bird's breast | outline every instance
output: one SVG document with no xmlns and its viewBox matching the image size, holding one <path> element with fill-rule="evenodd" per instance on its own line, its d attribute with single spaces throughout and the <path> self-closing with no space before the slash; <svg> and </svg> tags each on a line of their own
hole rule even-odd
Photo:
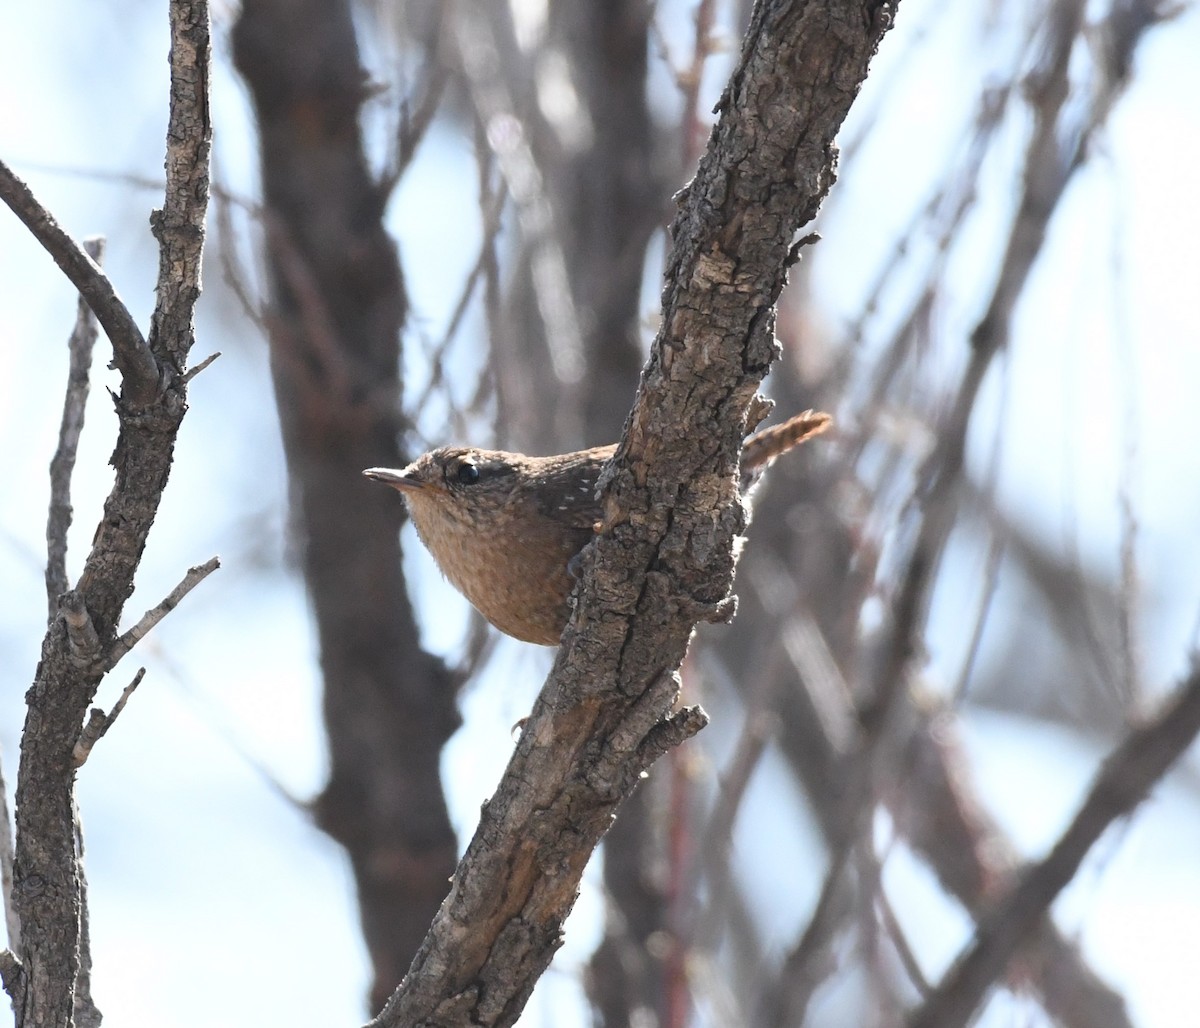
<svg viewBox="0 0 1200 1028">
<path fill-rule="evenodd" d="M 484 527 L 444 515 L 435 509 L 424 509 L 417 496 L 409 504 L 416 531 L 447 579 L 498 629 L 523 641 L 556 646 L 569 616 L 569 594 L 574 583 L 567 566 L 572 557 L 585 546 L 591 534 L 577 529 L 569 531 L 543 517 L 527 516 L 504 520 L 499 525 Z"/>
</svg>

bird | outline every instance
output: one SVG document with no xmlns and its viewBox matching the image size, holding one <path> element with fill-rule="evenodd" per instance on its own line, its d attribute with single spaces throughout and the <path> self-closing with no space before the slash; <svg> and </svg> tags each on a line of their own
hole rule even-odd
<svg viewBox="0 0 1200 1028">
<path fill-rule="evenodd" d="M 601 470 L 616 451 L 616 443 L 552 456 L 529 456 L 519 453 L 448 445 L 425 453 L 402 469 L 371 467 L 362 475 L 400 491 L 418 535 L 446 578 L 497 629 L 522 641 L 557 646 L 570 614 L 570 596 L 577 577 L 579 555 L 599 529 L 603 511 L 595 490 Z M 775 457 L 831 427 L 830 415 L 808 410 L 745 440 L 741 457 L 743 484 L 759 474 Z"/>
</svg>

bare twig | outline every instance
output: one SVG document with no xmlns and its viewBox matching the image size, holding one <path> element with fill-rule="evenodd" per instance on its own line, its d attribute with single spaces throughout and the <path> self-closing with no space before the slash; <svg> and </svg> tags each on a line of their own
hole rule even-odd
<svg viewBox="0 0 1200 1028">
<path fill-rule="evenodd" d="M 1025 154 L 1023 194 L 1008 237 L 1001 271 L 987 311 L 973 333 L 971 355 L 948 418 L 924 470 L 925 486 L 920 497 L 920 519 L 906 569 L 896 594 L 893 620 L 888 632 L 873 692 L 860 711 L 864 732 L 862 755 L 850 771 L 847 830 L 861 833 L 882 766 L 882 743 L 907 683 L 912 655 L 917 651 L 926 619 L 931 586 L 953 522 L 957 492 L 963 478 L 967 432 L 986 371 L 1008 342 L 1014 310 L 1035 259 L 1041 251 L 1050 218 L 1086 151 L 1086 139 L 1097 124 L 1086 111 L 1082 127 L 1069 123 L 1076 112 L 1068 103 L 1070 58 L 1085 22 L 1083 0 L 1067 0 L 1055 7 L 1046 27 L 1041 58 L 1026 82 L 1035 124 Z"/>
<path fill-rule="evenodd" d="M 193 367 L 189 368 L 183 377 L 185 383 L 189 382 L 201 373 L 222 355 L 222 351 L 215 351 Z"/>
<path fill-rule="evenodd" d="M 833 946 L 852 898 L 851 863 L 852 841 L 845 838 L 833 852 L 816 906 L 800 939 L 788 953 L 770 989 L 760 989 L 755 1024 L 775 1028 L 802 1023 L 813 994 L 822 982 L 826 980 L 835 962 Z"/>
<path fill-rule="evenodd" d="M 293 236 L 286 221 L 275 212 L 264 212 L 263 221 L 277 268 L 289 287 L 301 312 L 306 330 L 305 335 L 277 331 L 272 334 L 274 360 L 287 363 L 292 383 L 308 392 L 313 399 L 323 398 L 326 405 L 339 412 L 351 411 L 363 404 L 373 408 L 384 422 L 396 423 L 398 419 L 394 382 L 381 383 L 372 365 L 343 344 L 342 332 L 317 268 L 310 262 L 298 239 Z"/>
<path fill-rule="evenodd" d="M 51 492 L 47 525 L 47 562 L 45 574 L 48 604 L 48 619 L 52 621 L 57 612 L 58 599 L 68 588 L 66 569 L 67 535 L 72 519 L 70 484 L 80 436 L 82 431 L 89 388 L 89 373 L 94 345 L 97 335 L 97 318 L 81 296 L 75 327 L 69 339 L 69 369 L 57 450 L 50 464 L 50 480 Z M 99 266 L 103 260 L 104 242 L 102 237 L 84 239 L 84 250 Z"/>
<path fill-rule="evenodd" d="M 867 394 L 857 407 L 871 418 L 887 407 L 884 401 L 886 390 L 916 341 L 914 328 L 924 322 L 923 308 L 931 304 L 961 225 L 975 205 L 979 181 L 984 162 L 1003 117 L 1012 86 L 989 91 L 983 95 L 956 168 L 909 221 L 878 268 L 861 305 L 860 312 L 847 330 L 847 357 L 860 354 L 867 326 L 884 305 L 886 290 L 897 280 L 897 268 L 912 251 L 914 241 L 925 235 L 932 237 L 933 253 L 921 275 L 921 286 L 898 319 L 885 355 L 865 372 Z M 855 451 L 859 451 L 873 433 L 864 431 Z"/>
<path fill-rule="evenodd" d="M 54 163 L 23 160 L 19 162 L 22 167 L 50 175 L 85 179 L 90 181 L 123 185 L 139 190 L 161 193 L 166 189 L 164 179 L 128 172 L 72 166 Z M 257 220 L 261 215 L 261 205 L 247 196 L 214 182 L 210 186 L 211 196 L 228 205 L 240 207 Z"/>
<path fill-rule="evenodd" d="M 218 241 L 216 250 L 222 271 L 222 279 L 228 285 L 244 314 L 265 336 L 268 330 L 262 304 L 257 296 L 252 295 L 248 269 L 239 259 L 238 248 L 240 237 L 234 226 L 232 211 L 240 203 L 230 198 L 221 187 L 214 185 L 214 232 Z M 253 222 L 265 227 L 264 211 L 258 206 L 243 205 Z M 218 163 L 214 157 L 214 169 Z"/>
<path fill-rule="evenodd" d="M 502 287 L 496 233 L 485 240 L 479 254 L 483 280 L 482 305 L 488 336 L 494 349 L 496 342 L 504 337 Z M 478 204 L 482 223 L 486 224 L 487 214 L 504 190 L 502 177 L 496 175 L 497 182 L 493 185 L 494 158 L 486 143 L 486 133 L 478 121 L 474 126 L 474 150 L 476 157 L 479 197 Z M 468 411 L 482 411 L 489 397 L 494 396 L 496 402 L 493 417 L 498 422 L 503 413 L 506 392 L 500 388 L 499 371 L 495 366 L 496 360 L 489 360 L 483 367 L 474 392 L 468 404 Z"/>
<path fill-rule="evenodd" d="M 967 648 L 951 698 L 952 703 L 957 706 L 965 699 L 975 667 L 988 617 L 999 580 L 999 574 L 1005 549 L 1004 540 L 994 535 L 989 546 L 983 577 L 981 592 Z"/>
<path fill-rule="evenodd" d="M 415 104 L 410 105 L 407 97 L 401 104 L 395 142 L 395 156 L 392 164 L 380 182 L 381 197 L 386 197 L 392 192 L 411 163 L 437 112 L 449 77 L 449 70 L 436 52 L 431 55 L 427 68 L 426 76 Z"/>
<path fill-rule="evenodd" d="M 882 883 L 882 865 L 895 838 L 894 834 L 877 849 L 873 839 L 863 839 L 852 854 L 857 888 L 852 898 L 853 905 L 846 918 L 846 927 L 854 932 L 853 945 L 864 968 L 870 1007 L 881 1013 L 901 1009 L 897 979 L 890 961 L 885 953 L 885 935 L 877 909 L 877 900 L 885 894 Z"/>
<path fill-rule="evenodd" d="M 161 193 L 164 186 L 163 179 L 131 172 L 96 168 L 90 168 L 47 162 L 21 160 L 17 162 L 22 168 L 44 174 L 69 178 L 77 178 L 99 183 L 117 184 L 139 190 Z"/>
<path fill-rule="evenodd" d="M 880 921 L 911 984 L 923 998 L 930 993 L 930 986 L 921 968 L 918 960 L 895 914 L 886 892 L 883 888 L 876 888 L 875 903 Z"/>
<path fill-rule="evenodd" d="M 199 687 L 193 677 L 171 650 L 151 645 L 157 674 L 168 676 L 194 708 L 196 714 L 216 738 L 220 740 L 255 774 L 259 777 L 265 786 L 287 806 L 309 821 L 313 820 L 313 803 L 288 788 L 253 746 L 246 745 L 239 738 L 239 728 L 226 706 L 216 702 L 206 691 Z"/>
<path fill-rule="evenodd" d="M 704 147 L 704 136 L 710 118 L 699 109 L 700 93 L 704 70 L 708 59 L 719 47 L 712 35 L 715 13 L 713 0 L 699 0 L 693 14 L 693 45 L 689 63 L 681 68 L 673 62 L 668 43 L 658 17 L 650 22 L 650 34 L 660 53 L 661 58 L 671 73 L 682 100 L 682 112 L 680 118 L 682 143 L 681 147 L 682 167 L 691 167 Z"/>
<path fill-rule="evenodd" d="M 130 684 L 126 687 L 112 709 L 107 715 L 100 708 L 94 708 L 90 711 L 89 718 L 75 744 L 73 751 L 73 760 L 76 767 L 82 766 L 86 761 L 95 743 L 109 730 L 144 677 L 146 670 L 143 666 L 138 670 Z"/>
<path fill-rule="evenodd" d="M 554 215 L 532 148 L 531 125 L 522 117 L 508 82 L 503 77 L 495 20 L 463 5 L 454 5 L 452 32 L 471 93 L 472 102 L 503 174 L 530 251 L 531 276 L 540 314 L 545 324 L 550 357 L 555 373 L 565 386 L 578 386 L 584 370 L 582 334 L 559 237 L 555 232 Z"/>
<path fill-rule="evenodd" d="M 113 642 L 104 655 L 103 671 L 110 670 L 156 625 L 181 602 L 189 592 L 209 575 L 220 567 L 219 557 L 213 557 L 202 565 L 191 567 L 181 581 L 164 600 L 146 612 L 137 623 Z M 114 716 L 119 711 L 114 708 Z"/>
<path fill-rule="evenodd" d="M 94 312 L 113 346 L 114 360 L 122 375 L 124 384 L 123 399 L 137 406 L 149 404 L 159 392 L 160 380 L 158 365 L 139 328 L 110 281 L 87 253 L 61 227 L 45 207 L 39 203 L 25 183 L 0 160 L 0 196 L 61 268 Z"/>
<path fill-rule="evenodd" d="M 1005 899 L 979 923 L 974 940 L 911 1021 L 911 1028 L 953 1028 L 966 1025 L 987 991 L 1020 946 L 1040 922 L 1059 893 L 1075 875 L 1089 850 L 1112 823 L 1132 812 L 1200 732 L 1200 668 L 1196 668 L 1156 718 L 1129 734 L 1103 765 L 1077 815 L 1047 857 L 1028 868 Z"/>
<path fill-rule="evenodd" d="M 73 998 L 71 1028 L 100 1028 L 103 1016 L 92 998 L 91 989 L 92 959 L 90 933 L 90 920 L 88 900 L 88 886 L 85 867 L 85 845 L 83 827 L 76 804 L 75 810 L 76 868 L 80 915 L 78 967 Z"/>
<path fill-rule="evenodd" d="M 751 682 L 737 683 L 715 653 L 708 648 L 701 650 L 698 659 L 706 679 L 719 678 L 725 689 L 745 700 L 744 723 L 731 755 L 720 775 L 717 798 L 703 829 L 703 836 L 695 862 L 704 879 L 707 902 L 689 936 L 698 951 L 716 952 L 720 944 L 720 933 L 728 924 L 727 910 L 735 887 L 730 858 L 735 824 L 751 780 L 767 747 L 779 730 L 777 683 L 780 677 L 781 646 L 774 640 L 762 649 L 762 657 Z"/>
<path fill-rule="evenodd" d="M 340 343 L 337 321 L 314 268 L 306 259 L 303 250 L 291 233 L 285 220 L 274 211 L 266 211 L 264 221 L 269 248 L 300 310 L 306 330 L 303 341 L 307 346 L 300 350 L 300 337 L 293 335 L 289 349 L 275 348 L 274 359 L 288 361 L 295 381 L 310 390 L 333 394 L 340 407 L 350 406 L 353 391 L 367 388 L 370 381 L 366 367 L 355 360 Z"/>
<path fill-rule="evenodd" d="M 1135 484 L 1139 453 L 1137 405 L 1138 384 L 1138 364 L 1128 302 L 1124 290 L 1114 289 L 1111 293 L 1117 364 L 1121 367 L 1122 399 L 1121 427 L 1124 437 L 1119 461 L 1117 499 L 1120 522 L 1120 586 L 1116 593 L 1121 669 L 1121 682 L 1127 706 L 1132 709 L 1142 698 L 1141 658 L 1137 618 L 1139 595 L 1138 539 L 1139 527 L 1135 499 Z M 1123 222 L 1125 211 L 1118 203 L 1110 252 L 1113 282 L 1125 281 L 1124 250 L 1121 240 L 1129 235 Z"/>
<path fill-rule="evenodd" d="M 446 357 L 448 349 L 456 337 L 480 282 L 485 281 L 489 265 L 494 259 L 494 249 L 501 227 L 507 194 L 502 185 L 491 196 L 481 197 L 482 239 L 475 263 L 464 279 L 459 295 L 441 339 L 430 351 L 428 361 L 430 376 L 424 390 L 411 409 L 418 411 L 424 410 L 429 399 L 444 380 L 447 364 Z"/>
</svg>

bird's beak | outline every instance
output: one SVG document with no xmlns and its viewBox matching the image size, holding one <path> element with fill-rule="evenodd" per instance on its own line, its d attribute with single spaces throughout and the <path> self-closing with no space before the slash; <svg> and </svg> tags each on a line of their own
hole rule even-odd
<svg viewBox="0 0 1200 1028">
<path fill-rule="evenodd" d="M 424 482 L 410 475 L 407 471 L 380 467 L 376 467 L 363 470 L 362 474 L 366 477 L 390 486 L 402 492 L 415 491 L 424 488 Z"/>
</svg>

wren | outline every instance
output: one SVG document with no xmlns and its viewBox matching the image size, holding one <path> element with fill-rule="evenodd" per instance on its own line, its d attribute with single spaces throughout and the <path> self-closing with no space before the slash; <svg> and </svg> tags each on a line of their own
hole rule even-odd
<svg viewBox="0 0 1200 1028">
<path fill-rule="evenodd" d="M 426 453 L 403 469 L 369 468 L 362 474 L 401 491 L 418 535 L 448 580 L 498 629 L 521 640 L 546 645 L 557 645 L 570 614 L 569 598 L 577 576 L 577 557 L 598 530 L 603 511 L 595 492 L 599 473 L 617 449 L 615 444 L 558 455 L 534 457 L 509 452 L 447 446 Z M 741 457 L 743 482 L 751 480 L 775 457 L 830 427 L 828 414 L 807 411 L 745 440 Z"/>
</svg>

